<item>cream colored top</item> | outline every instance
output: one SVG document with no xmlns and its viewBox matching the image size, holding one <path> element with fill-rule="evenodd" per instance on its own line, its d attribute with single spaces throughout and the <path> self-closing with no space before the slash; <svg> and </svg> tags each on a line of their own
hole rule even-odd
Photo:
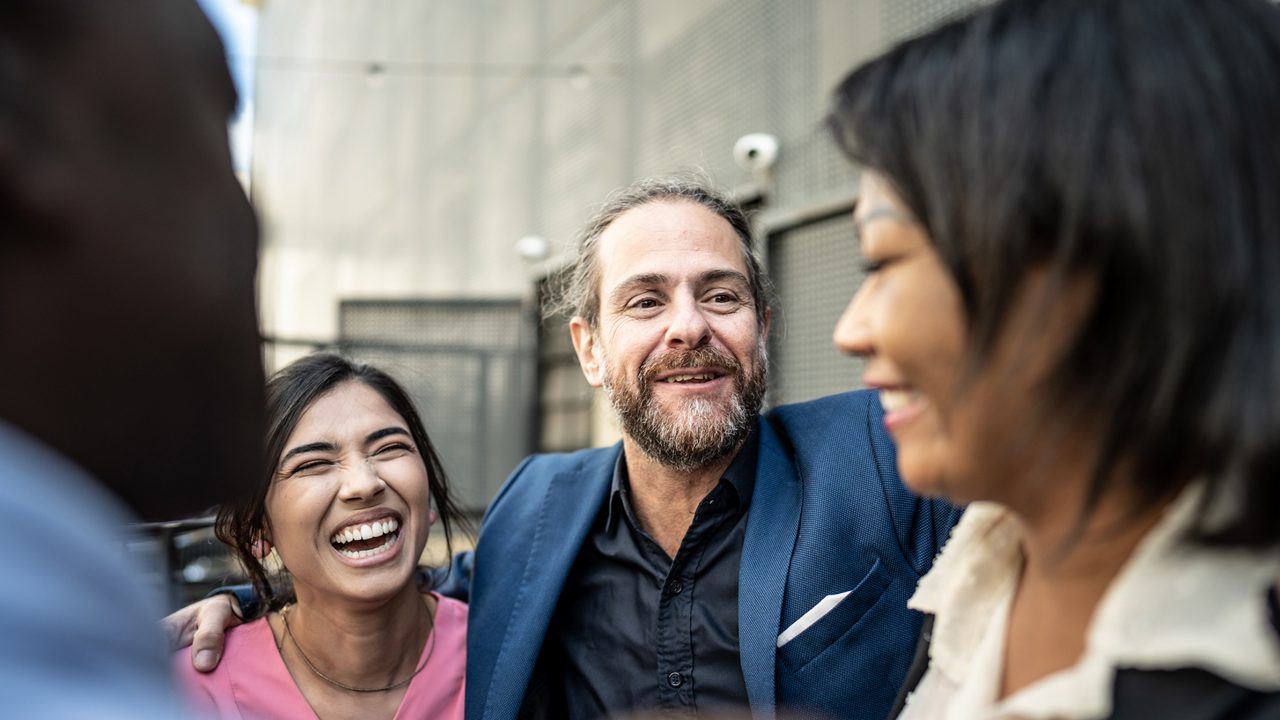
<svg viewBox="0 0 1280 720">
<path fill-rule="evenodd" d="M 997 702 L 1009 611 L 1022 562 L 1020 530 L 1009 511 L 994 503 L 971 503 L 931 570 L 921 581 L 908 606 L 936 616 L 930 650 L 930 666 L 909 699 L 899 720 L 1089 719 L 1109 716 L 1115 667 L 1142 669 L 1204 668 L 1235 684 L 1263 691 L 1280 691 L 1280 649 L 1267 618 L 1266 590 L 1280 575 L 1280 549 L 1261 552 L 1199 548 L 1178 540 L 1191 523 L 1200 488 L 1194 486 L 1180 497 L 1141 543 L 1103 596 L 1088 629 L 1084 654 L 1075 665 L 1046 677 Z"/>
</svg>

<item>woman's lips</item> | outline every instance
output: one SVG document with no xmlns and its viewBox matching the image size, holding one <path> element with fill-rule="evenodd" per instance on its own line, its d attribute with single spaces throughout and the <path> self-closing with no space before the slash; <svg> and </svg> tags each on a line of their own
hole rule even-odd
<svg viewBox="0 0 1280 720">
<path fill-rule="evenodd" d="M 916 391 L 899 388 L 880 388 L 879 395 L 881 405 L 885 412 L 884 423 L 887 429 L 892 431 L 911 421 L 923 411 L 927 403 L 923 396 Z"/>
</svg>

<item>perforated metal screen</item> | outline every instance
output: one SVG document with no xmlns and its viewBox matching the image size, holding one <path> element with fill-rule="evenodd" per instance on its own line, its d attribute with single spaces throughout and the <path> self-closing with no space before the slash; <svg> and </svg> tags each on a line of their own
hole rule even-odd
<svg viewBox="0 0 1280 720">
<path fill-rule="evenodd" d="M 770 400 L 772 405 L 803 401 L 861 386 L 862 361 L 842 355 L 834 346 L 832 336 L 836 322 L 864 278 L 852 225 L 847 211 L 769 236 L 767 242 L 769 270 L 778 291 L 779 307 L 770 344 L 772 378 Z M 834 148 L 825 133 L 815 131 L 817 118 L 797 119 L 782 123 L 796 138 L 787 144 L 788 162 L 780 164 L 776 193 L 771 201 L 785 207 L 801 207 L 843 187 L 853 191 L 855 170 Z M 880 8 L 881 36 L 887 45 L 924 31 L 982 4 L 981 0 L 884 0 Z M 791 13 L 790 20 L 802 22 L 792 30 L 783 30 L 778 37 L 814 38 L 817 29 L 812 20 L 805 26 L 802 13 Z M 791 66 L 787 81 L 802 85 L 815 75 L 807 65 Z M 803 133 L 803 122 L 815 123 Z"/>
<path fill-rule="evenodd" d="M 772 369 L 771 404 L 775 405 L 808 400 L 860 386 L 861 361 L 840 354 L 832 343 L 834 325 L 864 277 L 851 222 L 847 212 L 836 215 L 769 238 L 769 258 L 772 277 L 778 292 L 780 311 L 776 312 L 771 343 Z"/>
<path fill-rule="evenodd" d="M 532 322 L 528 310 L 518 301 L 387 301 L 343 301 L 340 306 L 340 349 L 347 355 L 383 368 L 404 385 L 416 403 L 463 507 L 477 512 L 483 509 L 514 466 L 533 449 L 532 426 L 534 403 Z"/>
<path fill-rule="evenodd" d="M 892 41 L 919 34 L 986 3 L 982 0 L 884 0 L 885 35 Z"/>
<path fill-rule="evenodd" d="M 977 0 L 504 0 L 433 2 L 386 0 L 376 12 L 348 0 L 276 0 L 262 5 L 259 54 L 300 59 L 298 67 L 266 62 L 259 69 L 254 184 L 277 257 L 267 268 L 303 268 L 266 275 L 272 334 L 329 337 L 329 318 L 311 319 L 304 309 L 331 306 L 332 291 L 461 297 L 515 296 L 530 291 L 528 268 L 509 248 L 515 239 L 536 233 L 548 239 L 552 257 L 564 257 L 578 228 L 609 191 L 640 176 L 699 166 L 721 187 L 741 187 L 752 177 L 732 160 L 733 141 L 746 133 L 767 132 L 779 137 L 781 149 L 764 211 L 798 213 L 855 192 L 856 170 L 836 151 L 822 126 L 832 88 L 849 69 L 894 42 L 981 3 Z M 538 328 L 519 309 L 422 303 L 343 303 L 340 334 L 348 348 L 391 365 L 415 391 L 448 463 L 478 507 L 526 451 L 565 449 L 590 444 L 590 395 L 558 322 Z M 773 343 L 773 404 L 813 397 L 855 386 L 860 371 L 831 347 L 832 325 L 858 285 L 857 264 L 846 217 L 791 230 L 766 241 L 781 300 Z M 325 59 L 350 60 L 355 72 L 334 74 Z M 512 338 L 524 338 L 523 362 L 509 356 Z M 363 70 L 370 61 L 385 70 L 374 79 Z"/>
<path fill-rule="evenodd" d="M 543 319 L 539 327 L 538 384 L 538 452 L 564 452 L 577 450 L 591 445 L 593 391 L 582 375 L 567 326 L 569 318 L 563 314 Z M 561 278 L 554 276 L 539 283 L 539 297 L 548 302 L 552 286 L 561 282 Z"/>
</svg>

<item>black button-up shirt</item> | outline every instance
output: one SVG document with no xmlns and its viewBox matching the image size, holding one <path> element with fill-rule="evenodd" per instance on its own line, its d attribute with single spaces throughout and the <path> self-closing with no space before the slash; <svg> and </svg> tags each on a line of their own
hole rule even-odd
<svg viewBox="0 0 1280 720">
<path fill-rule="evenodd" d="M 558 675 L 550 684 L 560 684 L 561 701 L 570 718 L 598 718 L 640 709 L 673 711 L 677 715 L 693 715 L 696 711 L 746 707 L 747 696 L 739 658 L 738 627 L 738 581 L 744 531 L 756 470 L 758 439 L 754 431 L 717 485 L 702 500 L 673 560 L 640 526 L 633 511 L 624 460 L 620 457 L 615 469 L 611 493 L 576 560 L 562 592 L 546 643 L 557 645 Z"/>
</svg>

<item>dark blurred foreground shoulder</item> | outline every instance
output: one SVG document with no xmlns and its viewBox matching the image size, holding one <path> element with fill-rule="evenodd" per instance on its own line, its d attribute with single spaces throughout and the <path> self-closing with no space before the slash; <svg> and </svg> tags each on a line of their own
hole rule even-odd
<svg viewBox="0 0 1280 720">
<path fill-rule="evenodd" d="M 1195 668 L 1168 670 L 1143 670 L 1123 668 L 1117 671 L 1114 686 L 1112 720 L 1144 720 L 1148 718 L 1159 718 L 1171 720 L 1280 720 L 1280 692 L 1263 692 L 1234 684 L 1206 670 Z"/>
</svg>

